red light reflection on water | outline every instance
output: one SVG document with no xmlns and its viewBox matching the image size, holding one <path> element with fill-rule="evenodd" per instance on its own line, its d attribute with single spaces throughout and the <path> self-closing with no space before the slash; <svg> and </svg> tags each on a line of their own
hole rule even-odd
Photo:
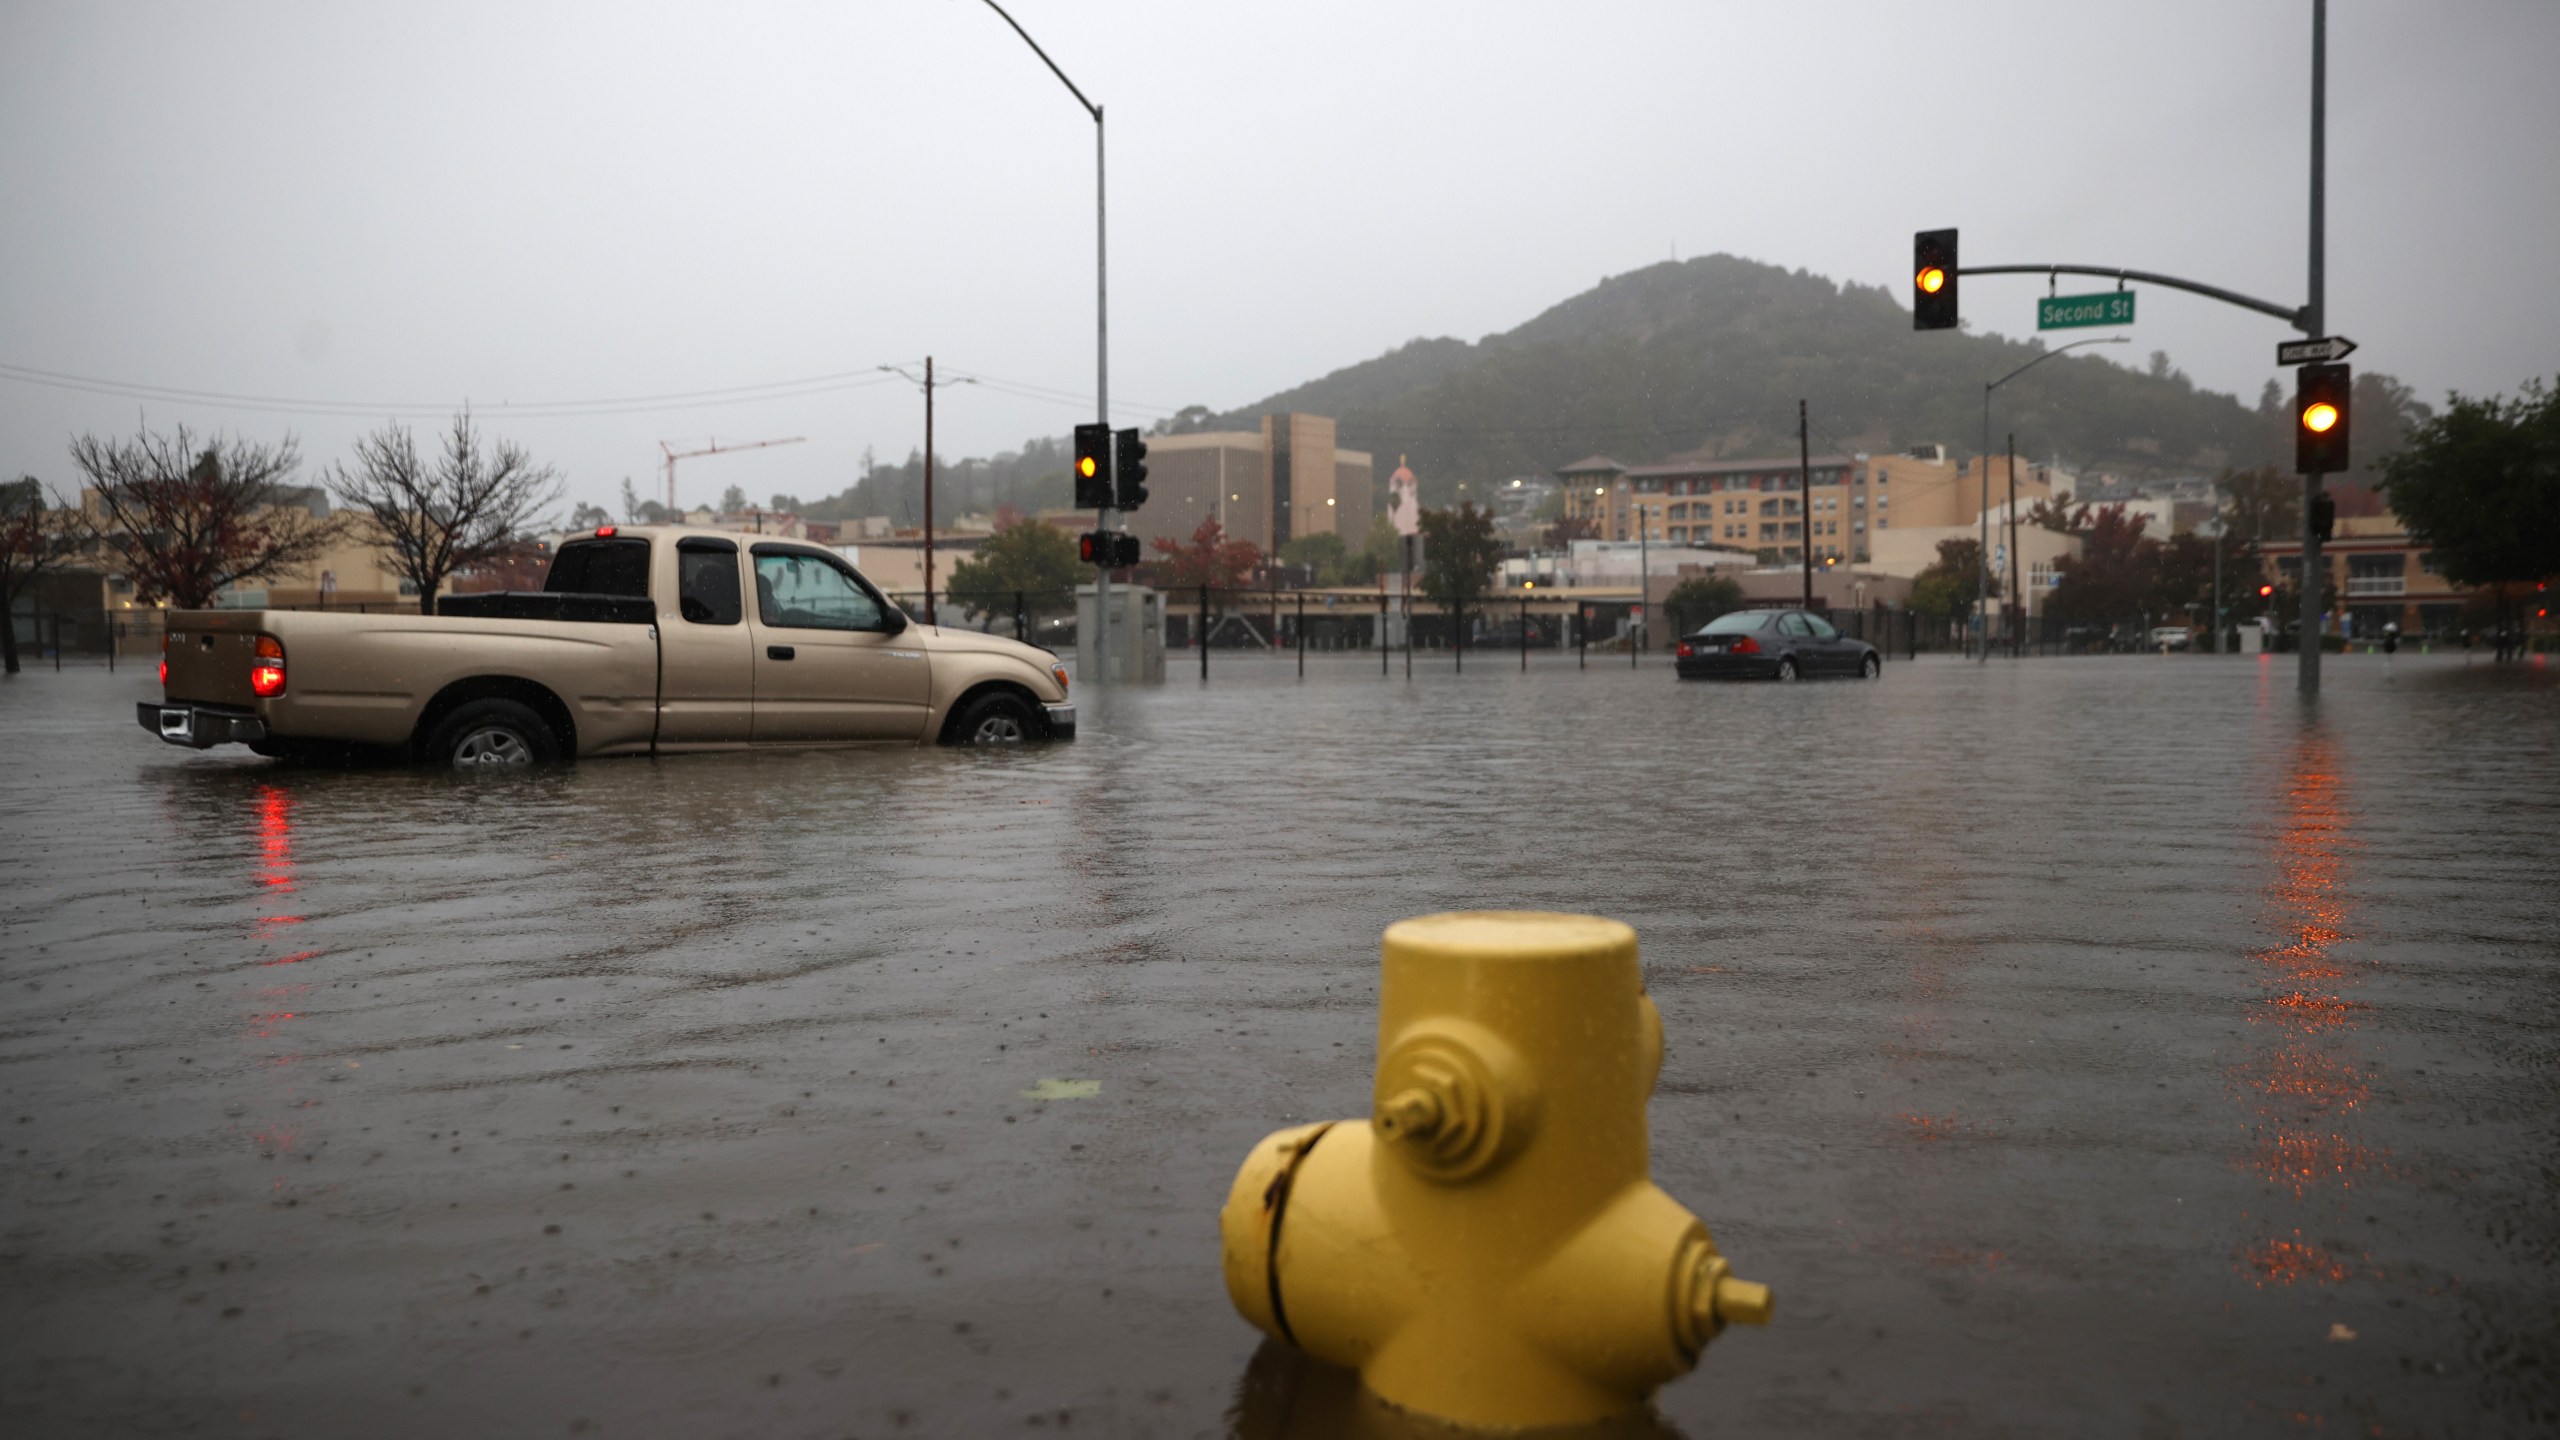
<svg viewBox="0 0 2560 1440">
<path fill-rule="evenodd" d="M 2343 994 L 2361 983 L 2360 969 L 2337 952 L 2352 937 L 2349 890 L 2354 843 L 2348 832 L 2343 778 L 2335 746 L 2312 730 L 2293 749 L 2281 819 L 2270 856 L 2275 872 L 2264 892 L 2270 944 L 2250 952 L 2262 989 L 2246 1016 L 2265 1044 L 2231 1071 L 2254 1116 L 2242 1166 L 2294 1202 L 2353 1190 L 2387 1159 L 2387 1153 L 2365 1143 L 2351 1129 L 2371 1096 L 2371 1077 L 2349 1048 L 2371 1008 Z M 2334 1284 L 2354 1273 L 2346 1261 L 2296 1231 L 2262 1237 L 2239 1248 L 2236 1264 L 2259 1285 Z"/>
</svg>

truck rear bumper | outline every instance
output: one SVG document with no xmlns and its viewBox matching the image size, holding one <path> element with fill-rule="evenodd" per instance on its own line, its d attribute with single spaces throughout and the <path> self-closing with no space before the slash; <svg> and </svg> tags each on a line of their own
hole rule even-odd
<svg viewBox="0 0 2560 1440">
<path fill-rule="evenodd" d="M 1076 710 L 1072 703 L 1044 705 L 1051 740 L 1073 740 L 1076 735 Z"/>
<path fill-rule="evenodd" d="M 198 750 L 230 742 L 259 742 L 267 737 L 265 722 L 254 714 L 179 701 L 167 702 L 137 702 L 137 720 L 141 727 L 168 743 Z"/>
</svg>

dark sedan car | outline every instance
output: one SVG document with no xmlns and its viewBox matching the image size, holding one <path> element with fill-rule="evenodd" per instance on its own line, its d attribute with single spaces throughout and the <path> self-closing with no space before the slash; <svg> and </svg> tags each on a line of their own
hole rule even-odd
<svg viewBox="0 0 2560 1440">
<path fill-rule="evenodd" d="M 1676 670 L 1680 679 L 1753 678 L 1792 680 L 1802 677 L 1851 676 L 1874 679 L 1881 673 L 1879 652 L 1866 642 L 1842 635 L 1823 617 L 1799 610 L 1739 611 L 1720 616 L 1678 643 Z"/>
</svg>

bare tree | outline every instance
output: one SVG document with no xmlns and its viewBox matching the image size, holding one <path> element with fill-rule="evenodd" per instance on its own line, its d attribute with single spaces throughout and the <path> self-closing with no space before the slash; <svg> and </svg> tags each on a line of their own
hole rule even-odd
<svg viewBox="0 0 2560 1440">
<path fill-rule="evenodd" d="M 143 604 L 165 601 L 176 608 L 205 608 L 225 586 L 296 570 L 314 562 L 339 533 L 338 521 L 313 506 L 318 492 L 287 484 L 300 459 L 290 435 L 274 447 L 218 435 L 202 441 L 182 424 L 166 435 L 143 429 L 130 441 L 82 435 L 71 444 L 71 457 L 87 481 L 79 521 L 91 537 L 123 564 Z"/>
<path fill-rule="evenodd" d="M 522 448 L 509 441 L 485 442 L 466 410 L 458 414 L 445 436 L 442 455 L 431 467 L 422 460 L 410 431 L 393 421 L 355 443 L 356 466 L 334 465 L 326 483 L 340 504 L 365 514 L 392 557 L 392 569 L 416 586 L 421 613 L 434 614 L 436 592 L 455 570 L 487 565 L 514 550 L 541 521 L 541 513 L 560 499 L 564 487 L 554 468 L 536 465 Z"/>
<path fill-rule="evenodd" d="M 0 673 L 19 674 L 22 662 L 16 641 L 15 601 L 43 574 L 60 566 L 84 549 L 85 537 L 70 512 L 46 510 L 41 486 L 32 476 L 0 486 Z"/>
</svg>

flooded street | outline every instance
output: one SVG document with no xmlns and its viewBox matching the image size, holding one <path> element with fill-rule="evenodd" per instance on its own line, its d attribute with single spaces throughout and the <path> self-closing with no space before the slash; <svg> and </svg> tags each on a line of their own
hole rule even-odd
<svg viewBox="0 0 2560 1440">
<path fill-rule="evenodd" d="M 2296 701 L 2291 657 L 1897 662 L 1878 684 L 1678 685 L 1667 665 L 1490 655 L 1381 679 L 1374 659 L 1219 655 L 1209 683 L 1079 696 L 1083 739 L 1009 754 L 926 750 L 603 761 L 522 777 L 302 770 L 161 746 L 132 723 L 149 672 L 28 673 L 0 686 L 6 881 L 0 892 L 0 1428 L 12 1435 L 1311 1435 L 1337 1433 L 1223 1293 L 1215 1216 L 1247 1147 L 1283 1123 L 1367 1113 L 1380 930 L 1400 917 L 1463 907 L 1586 910 L 1633 924 L 1669 1044 L 1652 1118 L 1655 1176 L 1778 1301 L 1771 1328 L 1728 1332 L 1657 1403 L 1680 1435 L 2532 1435 L 2560 1421 L 2560 674 L 2444 656 L 2334 657 L 2315 712 Z"/>
</svg>

